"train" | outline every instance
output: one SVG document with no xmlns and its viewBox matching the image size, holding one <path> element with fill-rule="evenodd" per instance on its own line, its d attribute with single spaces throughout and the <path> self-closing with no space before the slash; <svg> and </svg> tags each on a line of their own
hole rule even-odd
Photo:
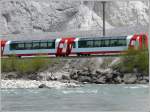
<svg viewBox="0 0 150 112">
<path fill-rule="evenodd" d="M 2 40 L 0 41 L 1 49 L 1 56 L 10 56 L 14 55 L 18 57 L 28 56 L 47 55 L 53 55 L 57 57 L 60 56 L 72 56 L 70 55 L 81 56 L 99 55 L 110 54 L 120 54 L 125 52 L 130 48 L 139 49 L 148 48 L 148 35 L 143 33 L 144 34 L 138 34 L 123 36 L 108 36 L 102 37 L 104 36 L 96 37 L 65 37 L 53 39 L 33 40 L 11 41 L 13 40 Z"/>
</svg>

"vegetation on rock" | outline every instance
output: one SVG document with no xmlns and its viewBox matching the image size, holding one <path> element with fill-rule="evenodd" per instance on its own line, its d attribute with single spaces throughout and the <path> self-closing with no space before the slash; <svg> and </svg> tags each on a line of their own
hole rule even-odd
<svg viewBox="0 0 150 112">
<path fill-rule="evenodd" d="M 114 67 L 114 68 L 118 68 L 122 73 L 134 73 L 132 72 L 141 73 L 143 75 L 148 75 L 149 65 L 149 57 L 148 50 L 146 49 L 140 50 L 142 49 L 137 50 L 133 49 L 129 49 L 126 54 L 126 56 L 125 54 L 122 58 L 122 61 L 118 64 L 115 66 Z"/>
<path fill-rule="evenodd" d="M 18 58 L 14 56 L 13 56 L 9 58 L 5 58 L 1 59 L 1 67 L 2 73 L 4 72 L 8 73 L 9 72 L 15 72 L 22 75 L 38 73 L 38 72 L 43 71 L 49 68 L 49 66 L 53 64 L 57 64 L 58 62 L 58 60 L 53 61 L 49 58 L 38 57 L 32 58 Z"/>
</svg>

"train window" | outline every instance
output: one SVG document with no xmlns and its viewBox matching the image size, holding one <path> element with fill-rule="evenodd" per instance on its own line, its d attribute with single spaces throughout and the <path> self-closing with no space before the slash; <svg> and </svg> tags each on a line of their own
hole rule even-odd
<svg viewBox="0 0 150 112">
<path fill-rule="evenodd" d="M 32 43 L 25 43 L 25 49 L 32 49 Z"/>
<path fill-rule="evenodd" d="M 110 41 L 110 45 L 111 47 L 118 46 L 118 40 L 117 39 L 113 39 L 111 40 Z"/>
<path fill-rule="evenodd" d="M 33 49 L 39 49 L 40 47 L 40 43 L 38 42 L 33 42 Z"/>
<path fill-rule="evenodd" d="M 86 42 L 86 47 L 93 47 L 93 41 L 91 40 Z"/>
<path fill-rule="evenodd" d="M 101 44 L 100 47 L 105 47 L 105 40 L 101 40 Z"/>
<path fill-rule="evenodd" d="M 81 48 L 86 48 L 86 41 L 79 40 L 81 41 L 78 42 L 78 47 Z"/>
<path fill-rule="evenodd" d="M 109 41 L 110 40 L 105 40 L 105 46 L 103 47 L 109 47 L 110 46 Z"/>
<path fill-rule="evenodd" d="M 16 50 L 18 46 L 18 44 L 17 43 L 13 43 L 11 44 L 10 45 L 10 50 Z"/>
<path fill-rule="evenodd" d="M 55 42 L 48 42 L 48 48 L 50 49 L 54 49 L 55 47 Z"/>
<path fill-rule="evenodd" d="M 101 45 L 101 41 L 99 40 L 95 40 L 94 43 L 94 47 L 100 47 Z"/>
<path fill-rule="evenodd" d="M 47 42 L 41 42 L 40 44 L 40 48 L 43 49 L 47 49 Z"/>
<path fill-rule="evenodd" d="M 126 40 L 124 39 L 120 39 L 118 42 L 118 46 L 126 46 Z"/>
<path fill-rule="evenodd" d="M 24 43 L 18 43 L 16 50 L 17 48 L 17 50 L 21 50 L 24 49 Z"/>
</svg>

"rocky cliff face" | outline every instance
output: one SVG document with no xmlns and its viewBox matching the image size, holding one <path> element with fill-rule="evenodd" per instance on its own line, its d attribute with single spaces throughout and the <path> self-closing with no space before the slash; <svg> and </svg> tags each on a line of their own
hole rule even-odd
<svg viewBox="0 0 150 112">
<path fill-rule="evenodd" d="M 77 1 L 62 1 L 40 0 L 1 0 L 0 3 L 0 34 L 18 34 L 22 33 L 41 32 L 53 32 L 58 31 L 79 30 L 101 30 L 102 28 L 102 6 L 101 2 L 96 1 L 94 2 L 87 1 L 83 2 Z M 148 17 L 148 2 L 140 1 L 117 2 L 119 1 L 115 2 L 107 2 L 106 5 L 106 28 L 108 29 L 116 27 L 124 26 L 143 25 L 148 25 L 149 22 Z"/>
</svg>

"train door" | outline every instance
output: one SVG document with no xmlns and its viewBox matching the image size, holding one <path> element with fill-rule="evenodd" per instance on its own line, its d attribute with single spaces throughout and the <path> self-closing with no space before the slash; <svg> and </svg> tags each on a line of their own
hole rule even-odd
<svg viewBox="0 0 150 112">
<path fill-rule="evenodd" d="M 71 52 L 75 38 L 62 38 L 58 44 L 57 49 L 56 56 L 68 56 Z"/>
</svg>

